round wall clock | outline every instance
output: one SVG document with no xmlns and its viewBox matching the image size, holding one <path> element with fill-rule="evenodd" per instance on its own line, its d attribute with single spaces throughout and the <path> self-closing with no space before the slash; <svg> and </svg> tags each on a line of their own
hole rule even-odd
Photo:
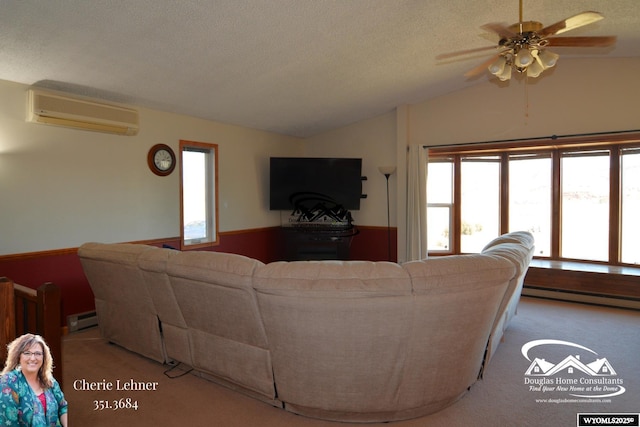
<svg viewBox="0 0 640 427">
<path fill-rule="evenodd" d="M 175 167 L 176 161 L 176 157 L 172 149 L 168 145 L 162 144 L 155 144 L 149 151 L 147 159 L 148 161 L 148 165 L 152 172 L 159 176 L 166 176 L 172 173 Z"/>
</svg>

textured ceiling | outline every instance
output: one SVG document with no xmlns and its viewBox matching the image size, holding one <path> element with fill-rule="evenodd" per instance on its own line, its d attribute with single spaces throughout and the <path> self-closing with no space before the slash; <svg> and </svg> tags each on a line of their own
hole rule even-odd
<svg viewBox="0 0 640 427">
<path fill-rule="evenodd" d="M 487 58 L 489 54 L 469 56 L 462 60 L 439 62 L 434 58 L 440 53 L 490 45 L 494 40 L 482 34 L 481 25 L 491 22 L 514 23 L 518 21 L 518 0 L 245 0 L 137 0 L 121 1 L 75 0 L 53 1 L 31 0 L 0 0 L 0 79 L 49 88 L 290 135 L 306 137 L 390 111 L 398 105 L 416 103 L 489 79 L 488 72 L 468 81 L 462 74 Z M 559 68 L 564 58 L 583 56 L 640 56 L 640 0 L 524 0 L 524 20 L 537 20 L 547 25 L 589 9 L 603 13 L 606 19 L 568 34 L 573 36 L 618 35 L 615 48 L 553 48 L 560 55 Z"/>
</svg>

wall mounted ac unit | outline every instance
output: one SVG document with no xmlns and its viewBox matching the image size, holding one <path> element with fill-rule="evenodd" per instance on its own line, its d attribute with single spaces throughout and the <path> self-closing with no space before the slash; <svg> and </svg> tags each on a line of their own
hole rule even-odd
<svg viewBox="0 0 640 427">
<path fill-rule="evenodd" d="M 139 119 L 137 110 L 113 104 L 81 98 L 74 98 L 64 94 L 43 91 L 31 88 L 28 92 L 28 112 L 27 121 L 67 127 L 71 128 L 124 135 L 137 135 L 139 128 Z"/>
</svg>

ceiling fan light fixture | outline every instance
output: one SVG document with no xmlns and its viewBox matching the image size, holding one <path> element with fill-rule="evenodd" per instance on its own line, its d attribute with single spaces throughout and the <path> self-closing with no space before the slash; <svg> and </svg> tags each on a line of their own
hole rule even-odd
<svg viewBox="0 0 640 427">
<path fill-rule="evenodd" d="M 525 73 L 529 77 L 537 77 L 547 69 L 555 66 L 559 58 L 558 54 L 546 50 L 546 46 L 577 47 L 604 47 L 613 45 L 616 40 L 616 36 L 596 36 L 556 37 L 557 35 L 580 28 L 603 19 L 602 13 L 590 11 L 585 11 L 550 25 L 545 26 L 539 21 L 523 21 L 523 0 L 519 0 L 519 19 L 517 23 L 507 26 L 500 23 L 489 23 L 480 27 L 500 37 L 497 46 L 499 52 L 474 68 L 465 73 L 465 77 L 472 77 L 487 70 L 502 81 L 510 80 L 511 76 L 514 71 L 521 74 Z M 486 46 L 438 55 L 437 59 L 441 59 L 488 50 Z"/>
<path fill-rule="evenodd" d="M 525 68 L 529 66 L 533 61 L 533 57 L 531 53 L 528 48 L 523 48 L 525 49 L 521 49 L 516 53 L 515 58 L 515 65 L 520 68 Z"/>
<path fill-rule="evenodd" d="M 542 50 L 538 55 L 539 60 L 545 69 L 550 68 L 556 65 L 558 58 L 559 60 L 559 55 L 552 52 L 548 50 Z"/>
<path fill-rule="evenodd" d="M 503 73 L 504 70 L 506 65 L 507 65 L 507 61 L 506 57 L 501 55 L 488 67 L 488 69 L 491 73 L 492 74 L 497 76 Z"/>
<path fill-rule="evenodd" d="M 512 71 L 512 68 L 509 64 L 509 66 L 505 66 L 502 72 L 503 73 L 498 74 L 497 76 L 500 81 L 505 81 L 510 80 Z"/>
<path fill-rule="evenodd" d="M 526 73 L 527 71 L 527 77 L 537 78 L 544 70 L 544 67 L 537 60 L 533 62 L 527 68 Z"/>
</svg>

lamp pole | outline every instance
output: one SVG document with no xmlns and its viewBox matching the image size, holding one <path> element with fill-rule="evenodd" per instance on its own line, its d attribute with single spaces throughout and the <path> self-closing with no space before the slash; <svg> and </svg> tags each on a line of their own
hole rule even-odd
<svg viewBox="0 0 640 427">
<path fill-rule="evenodd" d="M 391 241 L 390 218 L 390 209 L 389 186 L 389 178 L 395 171 L 395 166 L 380 166 L 379 171 L 385 176 L 386 182 L 386 191 L 387 213 L 387 229 L 388 251 L 388 261 L 391 261 Z"/>
<path fill-rule="evenodd" d="M 389 190 L 389 179 L 390 175 L 389 173 L 385 173 L 386 182 L 386 186 L 387 208 L 387 223 L 388 245 L 388 261 L 391 261 L 391 242 L 390 219 L 390 213 Z"/>
</svg>

